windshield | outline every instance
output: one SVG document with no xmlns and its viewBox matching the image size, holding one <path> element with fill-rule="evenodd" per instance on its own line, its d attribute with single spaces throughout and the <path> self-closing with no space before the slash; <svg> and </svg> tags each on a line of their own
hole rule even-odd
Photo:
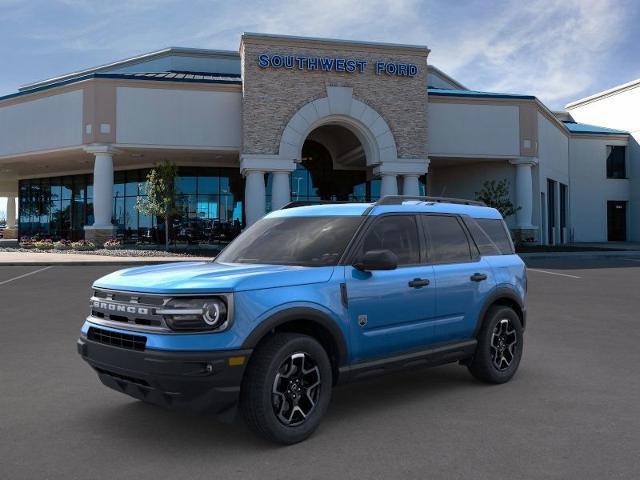
<svg viewBox="0 0 640 480">
<path fill-rule="evenodd" d="M 363 219 L 361 216 L 311 216 L 307 217 L 285 217 L 263 218 L 245 231 L 228 246 L 215 260 L 219 263 L 247 263 L 310 266 L 332 266 L 337 264 L 350 240 Z"/>
</svg>

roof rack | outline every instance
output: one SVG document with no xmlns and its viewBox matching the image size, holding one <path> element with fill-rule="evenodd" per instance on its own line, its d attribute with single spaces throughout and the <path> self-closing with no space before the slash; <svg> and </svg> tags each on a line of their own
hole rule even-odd
<svg viewBox="0 0 640 480">
<path fill-rule="evenodd" d="M 420 196 L 389 195 L 391 196 L 385 196 L 378 200 L 374 205 L 397 205 L 401 204 L 405 201 L 418 201 L 436 203 L 444 203 L 468 205 L 481 206 L 486 206 L 485 202 L 472 200 L 456 198 L 446 197 Z"/>
<path fill-rule="evenodd" d="M 279 209 L 286 209 L 298 207 L 315 205 L 336 204 L 340 204 L 355 203 L 348 201 L 341 201 L 319 200 L 299 200 L 295 201 L 291 201 Z"/>
<path fill-rule="evenodd" d="M 406 201 L 416 201 L 436 203 L 444 203 L 468 205 L 481 206 L 486 206 L 485 202 L 472 200 L 447 197 L 419 196 L 389 195 L 381 198 L 377 202 L 372 202 L 372 206 L 383 205 L 400 205 Z M 299 200 L 292 201 L 284 205 L 281 209 L 286 209 L 305 206 L 318 205 L 357 203 L 352 201 L 311 200 Z M 357 202 L 360 203 L 370 203 L 368 202 Z"/>
</svg>

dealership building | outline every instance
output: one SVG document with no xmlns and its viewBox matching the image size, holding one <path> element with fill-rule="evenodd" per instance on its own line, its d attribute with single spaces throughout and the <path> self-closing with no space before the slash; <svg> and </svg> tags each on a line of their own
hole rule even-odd
<svg viewBox="0 0 640 480">
<path fill-rule="evenodd" d="M 506 220 L 517 238 L 544 244 L 575 242 L 640 241 L 640 204 L 638 178 L 640 126 L 640 80 L 567 105 L 567 111 L 553 113 L 533 95 L 474 91 L 428 63 L 428 47 L 246 33 L 240 39 L 239 52 L 180 48 L 170 48 L 23 86 L 18 92 L 0 98 L 0 196 L 9 198 L 7 238 L 21 236 L 103 240 L 112 236 L 133 242 L 153 242 L 162 238 L 163 220 L 138 213 L 136 198 L 145 194 L 144 183 L 148 170 L 166 159 L 178 165 L 178 213 L 169 227 L 173 237 L 205 242 L 227 241 L 267 212 L 294 200 L 337 200 L 370 201 L 393 194 L 444 196 L 474 199 L 486 180 L 508 181 L 510 199 L 518 211 Z"/>
</svg>

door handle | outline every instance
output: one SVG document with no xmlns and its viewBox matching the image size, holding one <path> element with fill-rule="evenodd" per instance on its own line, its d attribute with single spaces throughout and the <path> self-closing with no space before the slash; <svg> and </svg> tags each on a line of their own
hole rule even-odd
<svg viewBox="0 0 640 480">
<path fill-rule="evenodd" d="M 483 281 L 487 279 L 487 275 L 485 274 L 477 273 L 473 273 L 475 274 L 471 275 L 470 280 L 477 282 Z"/>
<path fill-rule="evenodd" d="M 427 279 L 415 278 L 415 279 L 408 282 L 408 286 L 414 288 L 420 288 L 424 286 L 428 286 L 431 282 Z"/>
</svg>

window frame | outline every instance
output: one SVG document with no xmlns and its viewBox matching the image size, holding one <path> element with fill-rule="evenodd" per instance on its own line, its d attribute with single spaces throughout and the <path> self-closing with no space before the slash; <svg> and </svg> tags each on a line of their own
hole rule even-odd
<svg viewBox="0 0 640 480">
<path fill-rule="evenodd" d="M 432 248 L 433 242 L 429 231 L 424 224 L 422 218 L 419 223 L 420 227 L 423 231 L 423 235 L 426 245 L 426 265 L 450 265 L 470 263 L 476 263 L 480 261 L 482 257 L 473 237 L 469 231 L 462 215 L 442 213 L 421 213 L 420 217 L 452 217 L 458 222 L 466 238 L 469 250 L 469 259 L 466 261 L 449 261 L 437 262 L 433 261 L 433 252 Z"/>
<path fill-rule="evenodd" d="M 391 217 L 407 216 L 412 217 L 415 225 L 418 242 L 418 263 L 398 265 L 398 269 L 403 268 L 421 266 L 425 265 L 426 258 L 424 257 L 425 245 L 425 240 L 423 237 L 420 223 L 415 212 L 390 212 L 379 215 L 368 216 L 367 221 L 363 222 L 360 227 L 355 233 L 352 242 L 348 245 L 342 260 L 337 265 L 352 265 L 356 261 L 357 255 L 361 248 L 365 238 L 369 231 L 379 222 L 386 218 Z"/>
</svg>

